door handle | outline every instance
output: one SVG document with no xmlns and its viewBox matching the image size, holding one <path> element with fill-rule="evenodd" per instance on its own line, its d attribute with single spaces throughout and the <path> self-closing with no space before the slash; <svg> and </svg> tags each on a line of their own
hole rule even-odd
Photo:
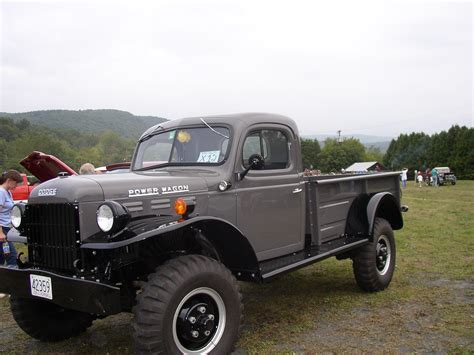
<svg viewBox="0 0 474 355">
<path fill-rule="evenodd" d="M 293 194 L 299 193 L 303 191 L 302 190 L 301 188 L 296 188 L 293 190 Z"/>
</svg>

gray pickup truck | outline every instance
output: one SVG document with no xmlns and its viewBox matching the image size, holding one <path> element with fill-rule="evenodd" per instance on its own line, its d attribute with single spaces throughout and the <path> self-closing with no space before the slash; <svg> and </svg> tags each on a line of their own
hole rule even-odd
<svg viewBox="0 0 474 355">
<path fill-rule="evenodd" d="M 304 177 L 300 141 L 295 121 L 282 116 L 269 114 L 239 114 L 174 120 L 150 128 L 139 139 L 128 173 L 75 176 L 63 174 L 36 187 L 31 193 L 28 204 L 14 206 L 9 240 L 27 243 L 29 257 L 19 256 L 17 269 L 0 267 L 0 292 L 11 294 L 11 310 L 19 326 L 32 337 L 45 341 L 63 340 L 85 331 L 95 319 L 122 312 L 134 312 L 133 335 L 136 351 L 140 353 L 208 353 L 223 354 L 231 352 L 238 338 L 242 320 L 242 299 L 237 280 L 263 283 L 283 274 L 335 255 L 338 259 L 352 258 L 356 282 L 363 290 L 371 292 L 383 290 L 390 284 L 395 268 L 396 251 L 393 231 L 403 227 L 400 200 L 399 172 L 353 175 Z"/>
</svg>

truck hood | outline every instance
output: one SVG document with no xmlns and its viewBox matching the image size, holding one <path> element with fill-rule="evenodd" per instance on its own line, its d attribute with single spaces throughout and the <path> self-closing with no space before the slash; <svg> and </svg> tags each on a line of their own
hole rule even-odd
<svg viewBox="0 0 474 355">
<path fill-rule="evenodd" d="M 30 195 L 29 203 L 54 203 L 77 202 L 90 202 L 108 200 L 126 200 L 130 201 L 134 199 L 155 198 L 162 196 L 171 197 L 175 195 L 185 195 L 208 191 L 206 180 L 194 172 L 182 172 L 161 171 L 152 173 L 135 173 L 84 175 L 61 177 L 50 180 L 35 188 Z"/>
<path fill-rule="evenodd" d="M 159 196 L 166 196 L 192 194 L 199 192 L 208 191 L 207 185 L 205 179 L 196 175 L 196 173 L 177 171 L 173 172 L 167 171 L 161 171 L 150 173 L 139 173 L 133 172 L 118 174 L 106 174 L 88 175 L 86 178 L 100 185 L 104 194 L 104 199 L 109 200 L 133 199 L 146 198 L 155 198 Z"/>
<path fill-rule="evenodd" d="M 19 163 L 24 167 L 36 177 L 40 182 L 44 182 L 57 177 L 59 172 L 65 172 L 71 175 L 78 175 L 75 171 L 66 164 L 54 156 L 37 151 L 33 151 Z"/>
</svg>

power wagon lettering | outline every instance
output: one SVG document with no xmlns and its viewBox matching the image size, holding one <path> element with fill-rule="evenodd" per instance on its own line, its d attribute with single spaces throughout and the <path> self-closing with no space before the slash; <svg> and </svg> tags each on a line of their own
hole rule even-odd
<svg viewBox="0 0 474 355">
<path fill-rule="evenodd" d="M 160 189 L 156 187 L 152 187 L 136 189 L 132 189 L 128 190 L 129 194 L 129 197 L 148 196 L 152 195 L 169 194 L 177 193 L 182 192 L 189 192 L 189 185 L 173 185 L 175 186 L 171 186 L 161 187 L 161 192 Z"/>
</svg>

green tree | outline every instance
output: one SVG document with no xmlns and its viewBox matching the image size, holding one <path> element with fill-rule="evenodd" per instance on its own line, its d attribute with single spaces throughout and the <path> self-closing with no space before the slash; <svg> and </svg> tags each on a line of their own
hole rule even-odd
<svg viewBox="0 0 474 355">
<path fill-rule="evenodd" d="M 315 138 L 314 140 L 308 139 L 301 139 L 301 146 L 303 165 L 304 168 L 313 168 L 318 166 L 319 159 L 319 155 L 321 151 L 319 142 Z"/>
<path fill-rule="evenodd" d="M 101 163 L 105 165 L 118 162 L 129 161 L 131 160 L 135 145 L 135 141 L 132 139 L 127 139 L 114 132 L 110 131 L 100 135 L 98 144 L 97 146 L 99 154 L 102 160 Z"/>
<path fill-rule="evenodd" d="M 45 153 L 54 155 L 69 165 L 73 165 L 75 161 L 75 152 L 66 141 L 57 139 L 54 135 L 41 132 L 29 132 L 9 143 L 7 150 L 9 156 L 9 160 L 18 162 L 33 151 L 40 151 Z M 22 169 L 20 165 L 17 162 L 14 166 L 18 169 Z"/>
<path fill-rule="evenodd" d="M 454 125 L 447 131 L 443 131 L 430 136 L 420 133 L 402 134 L 396 139 L 392 141 L 384 157 L 384 164 L 391 169 L 399 169 L 403 167 L 410 169 L 424 169 L 428 167 L 443 166 L 448 166 L 454 171 L 458 178 L 465 179 L 474 179 L 474 129 L 463 126 Z"/>
<path fill-rule="evenodd" d="M 474 179 L 474 129 L 463 126 L 454 125 L 447 131 L 443 131 L 438 134 L 433 135 L 432 140 L 432 144 L 429 150 L 430 161 L 432 166 L 448 166 L 456 173 L 459 178 Z"/>
<path fill-rule="evenodd" d="M 383 160 L 384 155 L 381 151 L 380 148 L 373 146 L 371 146 L 367 148 L 365 152 L 365 161 L 373 161 L 382 162 Z"/>
<path fill-rule="evenodd" d="M 358 139 L 352 138 L 347 138 L 340 142 L 336 139 L 329 138 L 325 140 L 324 148 L 323 147 L 319 156 L 320 164 L 319 168 L 324 172 L 339 172 L 341 169 L 346 168 L 352 164 L 359 161 L 363 161 L 365 156 L 365 149 Z"/>
<path fill-rule="evenodd" d="M 13 120 L 8 118 L 0 118 L 0 139 L 2 139 L 8 142 L 9 141 L 13 140 L 19 136 L 21 132 L 16 125 L 15 125 Z"/>
<path fill-rule="evenodd" d="M 423 133 L 412 133 L 410 134 L 401 134 L 397 139 L 393 139 L 383 159 L 384 164 L 388 169 L 396 170 L 404 168 L 408 168 L 410 170 L 417 170 L 426 168 L 428 163 L 428 152 L 431 142 L 431 137 Z"/>
<path fill-rule="evenodd" d="M 21 119 L 21 120 L 16 122 L 15 124 L 20 131 L 25 131 L 31 127 L 31 125 L 29 121 L 25 119 Z"/>
</svg>

